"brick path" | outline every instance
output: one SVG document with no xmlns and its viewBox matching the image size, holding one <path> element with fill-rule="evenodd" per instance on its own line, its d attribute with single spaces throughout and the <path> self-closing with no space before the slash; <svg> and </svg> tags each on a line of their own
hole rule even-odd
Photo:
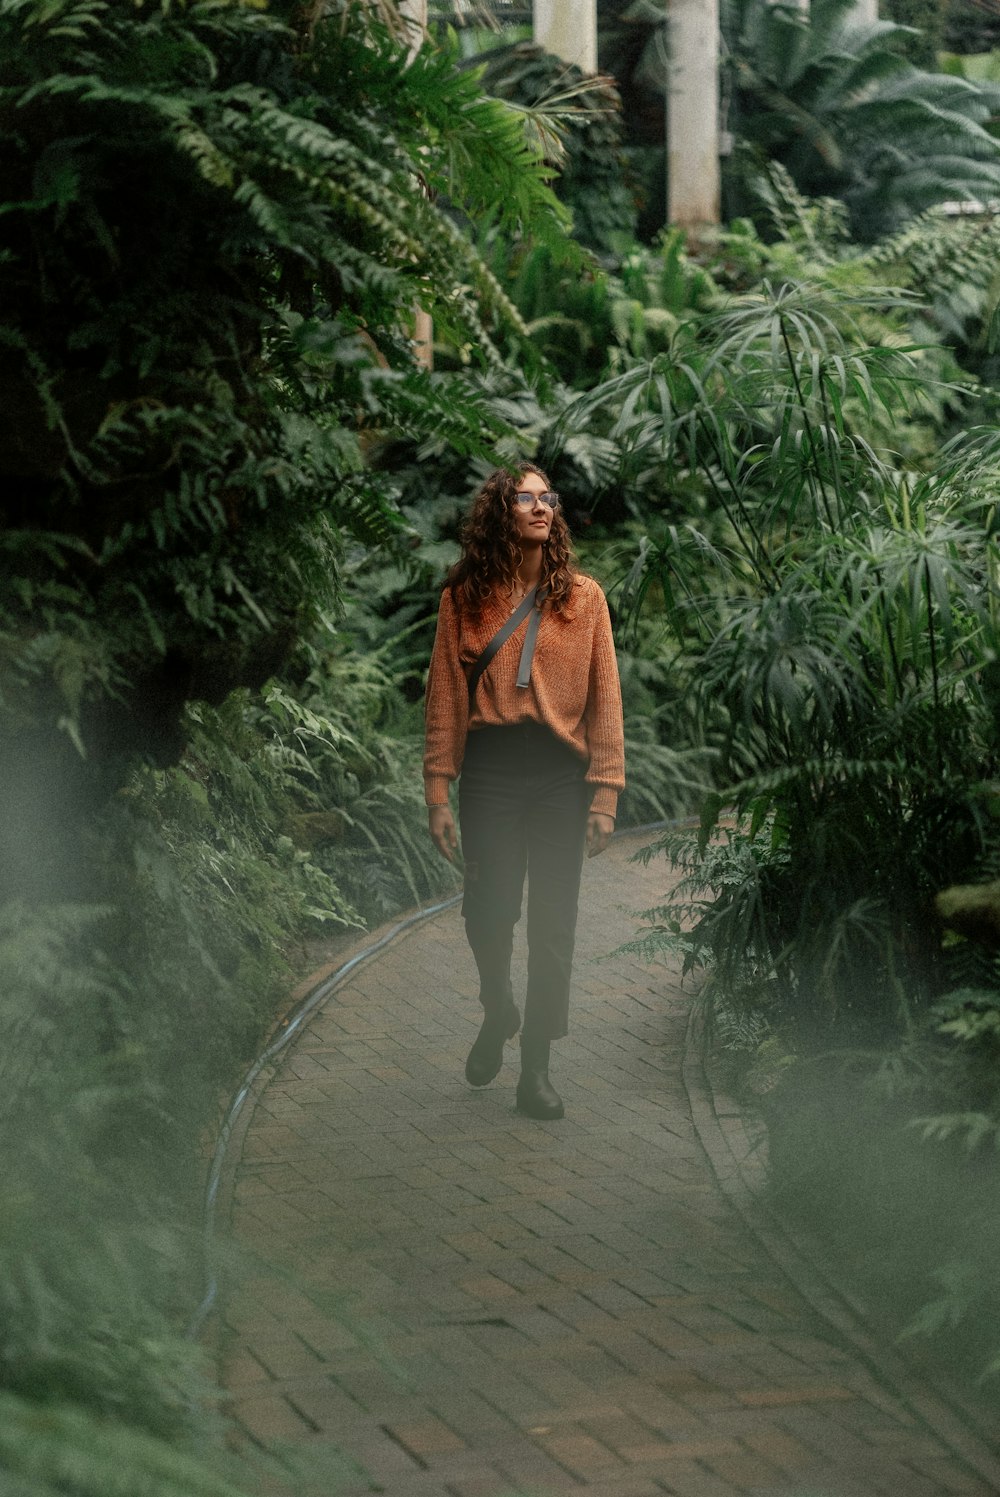
<svg viewBox="0 0 1000 1497">
<path fill-rule="evenodd" d="M 623 838 L 585 868 L 571 1036 L 553 1048 L 553 1077 L 568 1107 L 565 1121 L 542 1125 L 513 1113 L 516 1045 L 497 1083 L 479 1092 L 466 1087 L 461 1067 L 479 1021 L 473 969 L 456 908 L 405 932 L 333 994 L 262 1086 L 229 1165 L 235 1239 L 246 1258 L 243 1282 L 226 1304 L 226 1374 L 236 1418 L 251 1440 L 276 1450 L 295 1474 L 263 1485 L 309 1497 L 384 1491 L 390 1497 L 548 1497 L 584 1489 L 590 1497 L 734 1497 L 734 1493 L 781 1497 L 987 1497 L 998 1488 L 972 1473 L 799 1297 L 721 1194 L 693 1126 L 680 1068 L 690 997 L 669 974 L 628 956 L 599 961 L 635 928 L 629 910 L 658 902 L 668 877 L 662 860 L 645 869 L 627 860 L 637 841 Z"/>
</svg>

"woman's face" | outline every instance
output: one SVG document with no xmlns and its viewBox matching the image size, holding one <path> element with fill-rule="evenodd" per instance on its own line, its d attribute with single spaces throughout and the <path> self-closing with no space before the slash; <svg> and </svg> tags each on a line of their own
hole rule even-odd
<svg viewBox="0 0 1000 1497">
<path fill-rule="evenodd" d="M 531 505 L 523 505 L 515 499 L 511 500 L 514 516 L 515 526 L 519 540 L 542 545 L 548 540 L 553 521 L 553 510 L 536 497 Z M 528 494 L 535 496 L 548 492 L 549 486 L 545 479 L 535 472 L 527 472 L 518 479 L 517 493 L 521 495 Z"/>
</svg>

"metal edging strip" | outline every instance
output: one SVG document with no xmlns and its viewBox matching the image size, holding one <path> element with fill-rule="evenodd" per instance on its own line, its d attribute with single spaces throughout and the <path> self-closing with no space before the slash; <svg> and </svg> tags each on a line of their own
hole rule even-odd
<svg viewBox="0 0 1000 1497">
<path fill-rule="evenodd" d="M 309 1016 L 326 1002 L 350 973 L 377 954 L 402 932 L 456 905 L 463 898 L 460 891 L 446 899 L 417 910 L 396 923 L 376 941 L 356 954 L 307 994 L 279 1033 L 264 1049 L 248 1069 L 231 1101 L 218 1132 L 204 1197 L 203 1246 L 206 1284 L 204 1294 L 186 1329 L 188 1339 L 194 1340 L 200 1333 L 218 1298 L 219 1282 L 215 1259 L 216 1204 L 227 1153 L 234 1129 L 255 1082 L 261 1073 L 300 1030 Z M 615 831 L 614 839 L 665 830 L 669 827 L 697 823 L 697 817 L 652 822 Z"/>
<path fill-rule="evenodd" d="M 205 1292 L 187 1327 L 186 1336 L 192 1340 L 199 1334 L 217 1299 L 219 1286 L 215 1257 L 216 1204 L 227 1152 L 236 1123 L 259 1075 L 301 1029 L 307 1019 L 328 999 L 351 972 L 376 955 L 402 932 L 457 904 L 463 895 L 459 892 L 445 900 L 420 909 L 397 922 L 376 941 L 356 954 L 311 990 L 296 1008 L 278 1035 L 266 1046 L 247 1071 L 230 1104 L 219 1130 L 205 1192 L 203 1236 L 206 1283 Z"/>
</svg>

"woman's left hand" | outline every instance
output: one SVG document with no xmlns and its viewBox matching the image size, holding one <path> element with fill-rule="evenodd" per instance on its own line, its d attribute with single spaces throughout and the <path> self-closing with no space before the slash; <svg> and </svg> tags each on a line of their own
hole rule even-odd
<svg viewBox="0 0 1000 1497">
<path fill-rule="evenodd" d="M 588 858 L 596 856 L 605 850 L 615 830 L 615 819 L 609 815 L 591 812 L 588 817 L 586 839 L 587 854 Z"/>
</svg>

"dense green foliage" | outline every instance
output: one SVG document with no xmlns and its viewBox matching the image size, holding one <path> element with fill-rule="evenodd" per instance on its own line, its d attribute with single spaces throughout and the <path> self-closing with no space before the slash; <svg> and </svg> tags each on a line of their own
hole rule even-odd
<svg viewBox="0 0 1000 1497">
<path fill-rule="evenodd" d="M 42 760 L 60 797 L 98 802 L 120 783 L 136 755 L 167 764 L 180 752 L 179 714 L 188 698 L 218 703 L 237 685 L 261 685 L 334 596 L 344 536 L 384 541 L 399 523 L 363 459 L 364 434 L 387 424 L 418 436 L 442 430 L 467 451 L 493 436 L 472 402 L 451 400 L 448 380 L 417 376 L 405 332 L 418 300 L 452 338 L 496 359 L 495 337 L 518 336 L 519 318 L 469 241 L 434 201 L 443 192 L 473 215 L 495 204 L 498 226 L 557 223 L 556 206 L 520 122 L 440 53 L 425 50 L 409 64 L 401 44 L 369 17 L 365 31 L 331 17 L 301 37 L 278 17 L 238 4 L 155 11 L 102 1 L 50 6 L 8 1 L 0 15 L 5 199 L 3 371 L 11 412 L 0 457 L 5 476 L 4 543 L 11 583 L 4 601 L 4 658 L 16 728 L 5 741 L 2 771 L 20 809 L 3 860 L 12 884 L 56 873 L 37 852 L 49 822 L 33 791 Z M 30 869 L 17 849 L 36 842 Z"/>
<path fill-rule="evenodd" d="M 975 54 L 1000 47 L 1000 13 L 982 0 L 947 0 L 940 33 L 941 45 L 952 53 Z M 922 7 L 929 5 L 930 0 L 889 0 L 891 17 L 899 22 L 906 18 L 895 13 L 895 5 L 916 4 Z M 938 33 L 932 30 L 932 36 Z"/>
<path fill-rule="evenodd" d="M 578 398 L 579 411 L 614 414 L 618 441 L 628 429 L 659 438 L 659 465 L 684 512 L 647 519 L 621 602 L 648 622 L 660 618 L 689 709 L 680 728 L 705 757 L 715 788 L 704 800 L 701 834 L 667 835 L 661 845 L 684 867 L 685 879 L 671 903 L 651 912 L 642 950 L 679 952 L 705 980 L 702 997 L 718 1042 L 736 1056 L 739 1083 L 765 1099 L 773 1129 L 776 1188 L 838 1240 L 876 1298 L 894 1303 L 915 1331 L 943 1331 L 989 1315 L 996 1298 L 982 1245 L 996 1229 L 998 1204 L 989 1161 L 1000 1119 L 991 1049 L 1000 976 L 990 949 L 942 931 L 934 899 L 945 886 L 996 877 L 1000 847 L 995 780 L 1000 733 L 996 675 L 998 607 L 994 516 L 1000 476 L 995 424 L 964 430 L 965 411 L 995 412 L 995 395 L 972 387 L 937 340 L 958 336 L 963 354 L 985 338 L 993 310 L 976 260 L 990 227 L 935 218 L 863 252 L 846 243 L 835 205 L 802 202 L 779 173 L 762 192 L 780 237 L 765 245 L 745 223 L 722 234 L 715 273 L 742 291 L 679 329 L 667 353 Z M 982 1335 L 967 1339 L 965 1365 L 994 1361 L 996 1345 Z M 981 917 L 952 921 L 968 937 L 988 923 Z M 915 303 L 906 286 L 933 294 L 930 306 Z"/>
<path fill-rule="evenodd" d="M 614 256 L 634 239 L 636 219 L 635 204 L 622 144 L 620 95 L 609 78 L 586 78 L 580 69 L 525 43 L 514 47 L 496 47 L 479 56 L 483 83 L 490 93 L 512 103 L 532 106 L 535 118 L 559 121 L 563 137 L 542 142 L 560 167 L 556 190 L 561 201 L 571 208 L 575 240 L 597 253 Z"/>
<path fill-rule="evenodd" d="M 645 243 L 653 239 L 666 222 L 666 96 L 667 92 L 666 63 L 669 56 L 669 28 L 666 9 L 654 0 L 598 0 L 598 49 L 601 68 L 615 77 L 623 98 L 623 137 L 631 175 L 637 185 L 638 233 Z"/>
<path fill-rule="evenodd" d="M 812 0 L 808 6 L 764 0 L 722 0 L 723 57 L 720 120 L 735 149 L 723 157 L 724 216 L 729 220 L 750 210 L 747 184 L 769 160 L 783 163 L 806 193 L 836 194 L 849 204 L 854 232 L 869 240 L 890 230 L 913 213 L 945 199 L 995 198 L 997 152 L 991 124 L 998 104 L 993 87 L 951 87 L 938 63 L 943 46 L 957 53 L 985 52 L 1000 42 L 1000 24 L 983 5 L 957 0 L 883 0 L 877 26 L 860 26 L 851 0 Z M 644 242 L 652 242 L 666 220 L 666 122 L 671 40 L 666 10 L 652 0 L 601 0 L 598 9 L 600 66 L 615 76 L 622 94 L 625 149 L 637 187 L 639 235 Z"/>
<path fill-rule="evenodd" d="M 729 215 L 744 211 L 743 181 L 770 159 L 786 166 L 800 190 L 810 195 L 837 194 L 849 207 L 854 234 L 868 240 L 890 231 L 915 212 L 949 199 L 989 201 L 996 197 L 1000 171 L 1000 147 L 988 128 L 1000 99 L 994 86 L 919 68 L 905 56 L 906 34 L 887 19 L 866 27 L 851 19 L 852 0 L 814 0 L 806 14 L 800 6 L 760 0 L 727 0 L 724 24 L 729 62 L 729 126 L 740 143 L 729 167 Z"/>
<path fill-rule="evenodd" d="M 898 37 L 896 43 L 908 58 L 919 67 L 932 69 L 936 67 L 938 54 L 943 49 L 946 23 L 953 24 L 950 12 L 958 8 L 947 0 L 885 0 L 880 7 L 880 15 L 900 26 L 911 28 L 911 34 Z"/>
<path fill-rule="evenodd" d="M 746 35 L 742 133 L 780 161 L 744 167 L 748 211 L 693 258 L 676 231 L 634 245 L 610 90 L 552 94 L 551 64 L 530 50 L 493 58 L 484 77 L 443 46 L 410 53 L 389 5 L 308 10 L 198 0 L 181 9 L 108 0 L 0 0 L 1 365 L 10 418 L 2 434 L 1 768 L 9 808 L 0 833 L 0 1015 L 6 1039 L 0 1133 L 10 1164 L 0 1212 L 0 1387 L 6 1400 L 0 1464 L 18 1493 L 225 1490 L 202 1360 L 180 1334 L 202 1285 L 198 1219 L 197 1135 L 266 1031 L 301 952 L 439 891 L 452 876 L 427 842 L 419 782 L 420 700 L 438 593 L 475 483 L 498 459 L 537 458 L 564 494 L 584 566 L 607 584 L 620 629 L 630 783 L 621 818 L 635 822 L 706 808 L 702 836 L 686 847 L 695 927 L 679 939 L 708 973 L 719 1033 L 748 1048 L 756 1074 L 803 1079 L 817 1045 L 882 1044 L 906 1082 L 911 1146 L 980 1160 L 996 1129 L 994 963 L 969 941 L 944 946 L 927 912 L 943 883 L 996 876 L 996 441 L 962 425 L 994 423 L 997 292 L 993 220 L 952 222 L 932 210 L 863 250 L 851 243 L 843 201 L 800 197 L 790 172 L 843 198 L 867 232 L 953 192 L 996 190 L 990 90 L 927 77 L 900 60 L 893 29 L 833 42 L 843 4 L 814 0 L 814 30 L 780 7 L 733 6 Z M 930 1326 L 984 1302 L 986 1265 L 961 1238 L 937 1239 L 944 1289 L 919 1322 Z M 663 41 L 660 12 L 616 6 L 607 21 L 642 73 Z M 436 373 L 417 365 L 411 335 L 417 305 L 434 314 Z M 555 163 L 584 245 L 571 241 L 551 182 Z M 676 909 L 658 912 L 648 944 L 677 943 Z M 887 120 L 908 132 L 884 160 Z"/>
<path fill-rule="evenodd" d="M 345 581 L 369 549 L 405 556 L 413 541 L 391 483 L 369 460 L 386 430 L 415 447 L 442 442 L 457 461 L 488 452 L 513 429 L 464 374 L 420 370 L 410 342 L 415 306 L 424 305 L 467 364 L 496 365 L 509 350 L 534 358 L 520 319 L 454 213 L 560 244 L 564 219 L 523 116 L 487 96 L 446 51 L 409 55 L 388 7 L 302 12 L 234 3 L 170 6 L 6 0 L 0 7 L 0 264 L 5 290 L 0 353 L 9 417 L 0 446 L 5 587 L 0 602 L 3 675 L 0 989 L 6 1053 L 0 1135 L 9 1162 L 0 1215 L 1 1381 L 12 1411 L 1 1462 L 18 1492 L 224 1489 L 185 1456 L 215 1443 L 203 1360 L 181 1332 L 201 1294 L 199 1133 L 269 1026 L 300 941 L 379 917 L 441 885 L 422 827 L 413 700 L 385 654 L 356 655 L 338 621 Z M 48 1405 L 46 1438 L 37 1440 L 16 1396 Z"/>
</svg>

